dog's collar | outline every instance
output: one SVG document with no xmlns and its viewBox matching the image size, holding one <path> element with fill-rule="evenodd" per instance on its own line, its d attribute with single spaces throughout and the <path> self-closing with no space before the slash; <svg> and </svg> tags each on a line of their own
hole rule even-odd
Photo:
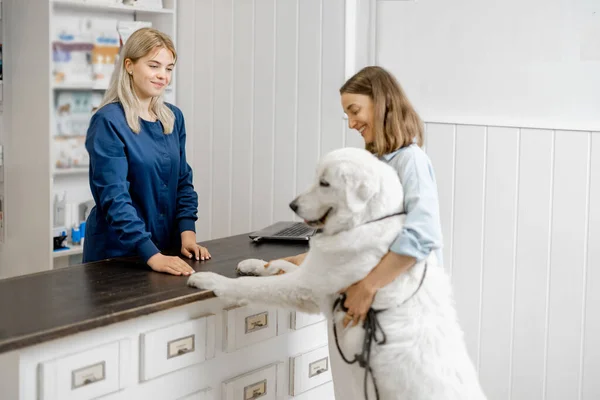
<svg viewBox="0 0 600 400">
<path fill-rule="evenodd" d="M 381 217 L 365 222 L 365 224 L 367 223 L 371 223 L 376 222 L 389 218 L 394 217 L 392 216 L 404 215 L 407 213 L 405 212 L 400 212 L 392 214 L 391 214 Z"/>
</svg>

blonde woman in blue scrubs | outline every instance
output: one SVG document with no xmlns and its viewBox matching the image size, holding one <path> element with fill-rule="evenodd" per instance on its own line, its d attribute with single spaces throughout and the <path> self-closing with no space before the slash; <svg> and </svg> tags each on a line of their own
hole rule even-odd
<svg viewBox="0 0 600 400">
<path fill-rule="evenodd" d="M 197 218 L 198 199 L 192 183 L 192 171 L 186 160 L 185 151 L 186 134 L 183 114 L 178 108 L 163 101 L 163 94 L 170 81 L 176 58 L 176 52 L 171 39 L 161 32 L 151 28 L 142 28 L 131 35 L 121 51 L 120 60 L 101 105 L 92 117 L 86 139 L 86 148 L 90 156 L 89 182 L 95 205 L 87 219 L 83 257 L 84 262 L 124 256 L 138 256 L 153 270 L 175 275 L 189 275 L 195 271 L 179 257 L 163 255 L 160 251 L 179 248 L 185 257 L 203 260 L 211 257 L 207 249 L 196 244 L 195 225 Z"/>
</svg>

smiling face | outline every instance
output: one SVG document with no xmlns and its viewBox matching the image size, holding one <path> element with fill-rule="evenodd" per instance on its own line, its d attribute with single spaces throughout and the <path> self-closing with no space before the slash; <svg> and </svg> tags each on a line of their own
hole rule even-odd
<svg viewBox="0 0 600 400">
<path fill-rule="evenodd" d="M 125 59 L 125 66 L 133 81 L 133 86 L 137 96 L 141 101 L 154 97 L 161 96 L 171 80 L 172 73 L 174 66 L 174 56 L 172 52 L 163 47 L 157 47 L 141 58 L 134 62 L 129 59 Z"/>
<path fill-rule="evenodd" d="M 350 129 L 358 130 L 361 134 L 366 144 L 373 143 L 375 135 L 374 122 L 374 104 L 372 99 L 367 95 L 348 93 L 342 93 L 341 98 L 342 106 L 344 111 L 348 117 L 348 125 Z"/>
</svg>

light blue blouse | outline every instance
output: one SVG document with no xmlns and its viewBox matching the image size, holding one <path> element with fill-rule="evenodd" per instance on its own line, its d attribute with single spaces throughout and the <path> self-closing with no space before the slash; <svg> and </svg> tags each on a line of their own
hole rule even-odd
<svg viewBox="0 0 600 400">
<path fill-rule="evenodd" d="M 404 190 L 404 209 L 406 213 L 406 219 L 402 231 L 391 245 L 390 250 L 398 254 L 411 256 L 421 261 L 428 257 L 431 251 L 435 251 L 439 264 L 443 264 L 441 248 L 442 248 L 442 237 L 439 213 L 439 203 L 435 176 L 431 162 L 426 153 L 416 144 L 414 144 L 385 155 L 381 158 L 397 171 Z"/>
</svg>

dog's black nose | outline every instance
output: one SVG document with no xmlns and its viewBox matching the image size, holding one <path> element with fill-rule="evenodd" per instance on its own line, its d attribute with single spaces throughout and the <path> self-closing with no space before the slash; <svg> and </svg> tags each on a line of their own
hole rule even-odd
<svg viewBox="0 0 600 400">
<path fill-rule="evenodd" d="M 295 212 L 298 210 L 298 205 L 296 200 L 292 201 L 289 205 L 291 209 Z"/>
</svg>

